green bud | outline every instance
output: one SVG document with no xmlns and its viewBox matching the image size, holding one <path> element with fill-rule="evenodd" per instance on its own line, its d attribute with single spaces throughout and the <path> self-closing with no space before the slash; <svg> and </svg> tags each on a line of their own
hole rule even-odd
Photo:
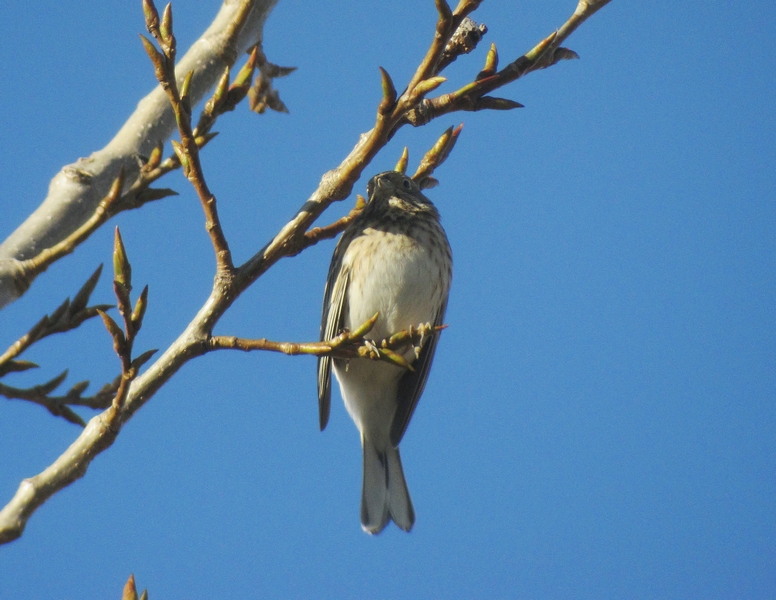
<svg viewBox="0 0 776 600">
<path fill-rule="evenodd" d="M 396 171 L 405 175 L 408 162 L 408 149 L 405 145 L 402 154 L 394 169 Z"/>
<path fill-rule="evenodd" d="M 126 288 L 131 289 L 131 266 L 128 260 L 120 233 L 119 227 L 115 228 L 113 261 L 114 269 L 114 280 Z"/>
<path fill-rule="evenodd" d="M 381 81 L 383 98 L 378 107 L 378 112 L 383 115 L 387 114 L 394 108 L 397 97 L 397 92 L 390 76 L 384 68 L 380 67 Z"/>
</svg>

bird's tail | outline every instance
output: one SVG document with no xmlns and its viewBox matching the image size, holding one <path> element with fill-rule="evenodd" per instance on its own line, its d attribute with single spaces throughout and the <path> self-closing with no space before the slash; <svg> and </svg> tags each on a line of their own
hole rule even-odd
<svg viewBox="0 0 776 600">
<path fill-rule="evenodd" d="M 380 533 L 391 519 L 404 531 L 410 531 L 415 521 L 415 514 L 403 472 L 399 450 L 390 446 L 383 452 L 379 451 L 370 440 L 362 436 L 363 456 L 363 478 L 361 508 L 361 526 L 367 533 L 374 534 Z"/>
</svg>

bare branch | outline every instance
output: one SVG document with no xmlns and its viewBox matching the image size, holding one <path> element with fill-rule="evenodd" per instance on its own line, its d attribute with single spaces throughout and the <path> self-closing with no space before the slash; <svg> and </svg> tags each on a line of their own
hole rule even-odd
<svg viewBox="0 0 776 600">
<path fill-rule="evenodd" d="M 142 157 L 150 155 L 160 142 L 169 138 L 175 127 L 175 117 L 163 91 L 157 88 L 139 102 L 137 109 L 110 143 L 103 149 L 62 169 L 51 182 L 47 199 L 0 247 L 0 308 L 21 296 L 38 274 L 19 262 L 37 255 L 43 250 L 54 246 L 68 237 L 92 216 L 123 166 L 127 182 L 134 182 L 143 164 Z M 242 0 L 241 2 L 225 1 L 212 24 L 179 62 L 178 74 L 194 73 L 189 92 L 191 105 L 198 103 L 219 78 L 227 65 L 231 65 L 241 53 L 261 40 L 264 22 L 277 0 Z M 145 199 L 136 197 L 128 206 L 142 204 Z"/>
<path fill-rule="evenodd" d="M 366 204 L 366 200 L 361 195 L 357 195 L 357 200 L 356 205 L 347 215 L 328 225 L 323 227 L 315 227 L 306 232 L 299 242 L 297 246 L 289 249 L 289 256 L 295 255 L 309 247 L 316 244 L 320 241 L 327 239 L 332 239 L 341 233 L 363 210 Z"/>
<path fill-rule="evenodd" d="M 599 9 L 608 4 L 610 0 L 601 0 L 597 2 L 588 2 L 581 0 L 575 11 L 562 27 L 548 36 L 528 52 L 514 61 L 498 72 L 491 74 L 496 69 L 497 57 L 494 46 L 484 69 L 473 82 L 452 93 L 431 99 L 426 99 L 416 108 L 408 112 L 407 119 L 413 126 L 425 125 L 432 120 L 446 114 L 457 111 L 474 111 L 486 109 L 506 110 L 523 106 L 513 101 L 499 98 L 488 98 L 486 94 L 516 80 L 529 72 L 549 67 L 561 60 L 578 57 L 575 52 L 559 46 L 574 30 Z"/>
<path fill-rule="evenodd" d="M 390 78 L 383 76 L 383 97 L 376 114 L 374 127 L 364 135 L 339 166 L 325 174 L 316 190 L 295 216 L 274 237 L 270 242 L 243 265 L 233 270 L 228 255 L 219 257 L 219 268 L 210 296 L 177 340 L 141 375 L 137 376 L 137 358 L 126 369 L 127 341 L 132 335 L 135 315 L 143 315 L 145 300 L 133 310 L 128 323 L 126 306 L 120 311 L 125 319 L 124 332 L 111 319 L 103 317 L 122 361 L 122 376 L 111 406 L 103 413 L 93 418 L 70 448 L 50 467 L 35 477 L 23 481 L 14 498 L 0 513 L 0 543 L 12 540 L 21 534 L 29 517 L 48 497 L 83 475 L 90 462 L 114 441 L 121 426 L 138 410 L 189 360 L 216 349 L 267 350 L 294 353 L 362 356 L 401 364 L 404 356 L 395 350 L 418 343 L 432 331 L 426 326 L 398 333 L 387 340 L 367 343 L 365 336 L 375 321 L 371 320 L 354 332 L 345 332 L 333 340 L 308 344 L 297 344 L 211 335 L 213 329 L 223 314 L 243 291 L 280 259 L 294 254 L 344 227 L 354 213 L 324 228 L 309 229 L 322 212 L 335 201 L 345 199 L 364 170 L 400 127 L 408 123 L 422 124 L 412 117 L 425 110 L 424 122 L 455 110 L 477 110 L 476 104 L 488 92 L 530 71 L 547 66 L 555 60 L 570 56 L 566 51 L 556 54 L 560 43 L 587 17 L 610 0 L 602 0 L 595 4 L 582 1 L 573 17 L 555 34 L 500 72 L 495 72 L 497 60 L 494 52 L 489 64 L 495 73 L 476 80 L 458 92 L 430 100 L 423 98 L 444 81 L 438 76 L 441 57 L 452 36 L 465 17 L 479 4 L 479 0 L 462 0 L 453 12 L 444 0 L 436 0 L 439 17 L 431 46 L 405 91 L 397 99 L 392 92 Z M 195 165 L 197 146 L 186 109 L 190 83 L 184 80 L 178 93 L 175 79 L 163 74 L 162 81 L 167 83 L 176 114 L 185 127 L 176 152 L 187 174 L 200 168 Z M 417 176 L 430 182 L 430 172 L 444 160 L 454 143 L 455 132 L 448 130 L 426 156 Z M 174 54 L 171 17 L 163 17 L 158 26 L 157 38 L 167 55 L 149 52 L 159 71 L 166 67 L 156 54 L 168 61 Z M 215 200 L 196 174 L 193 183 L 202 187 L 201 199 L 208 215 L 207 203 Z M 229 249 L 213 236 L 212 227 L 218 221 L 209 219 L 209 231 L 217 253 Z M 117 294 L 128 292 L 129 281 L 119 282 Z M 493 100 L 486 100 L 484 108 L 499 108 Z M 118 301 L 128 306 L 128 298 Z M 156 26 L 151 17 L 152 34 Z"/>
<path fill-rule="evenodd" d="M 306 343 L 278 342 L 265 339 L 248 339 L 231 336 L 212 336 L 208 342 L 209 350 L 220 350 L 227 349 L 247 351 L 269 351 L 292 355 L 330 356 L 347 359 L 365 358 L 387 362 L 411 370 L 413 368 L 399 351 L 410 346 L 419 347 L 432 336 L 442 331 L 446 326 L 433 326 L 424 324 L 394 334 L 382 340 L 376 341 L 367 340 L 366 336 L 373 328 L 379 317 L 377 313 L 353 332 L 344 332 L 332 340 Z"/>
<path fill-rule="evenodd" d="M 431 176 L 434 172 L 447 158 L 454 147 L 463 127 L 463 123 L 454 129 L 451 127 L 447 129 L 430 150 L 425 154 L 412 178 L 419 186 L 422 189 L 433 187 L 439 183 Z"/>
<path fill-rule="evenodd" d="M 119 385 L 119 378 L 111 384 L 106 384 L 93 396 L 85 397 L 81 395 L 89 385 L 89 381 L 77 382 L 64 396 L 50 396 L 51 384 L 59 385 L 67 374 L 66 370 L 65 372 L 53 380 L 44 384 L 30 388 L 16 388 L 0 383 L 0 394 L 11 400 L 24 400 L 44 407 L 54 416 L 61 416 L 70 422 L 84 427 L 85 423 L 79 415 L 71 410 L 68 406 L 86 406 L 92 408 L 105 409 L 110 405 Z"/>
<path fill-rule="evenodd" d="M 455 11 L 451 11 L 445 0 L 436 0 L 439 16 L 432 44 L 406 89 L 399 98 L 395 98 L 395 87 L 387 72 L 381 68 L 383 97 L 378 106 L 375 125 L 370 131 L 361 135 L 359 142 L 339 166 L 324 175 L 317 189 L 295 216 L 267 245 L 237 270 L 236 284 L 240 290 L 248 286 L 281 258 L 295 254 L 303 243 L 300 239 L 323 211 L 333 202 L 346 198 L 350 193 L 354 184 L 374 157 L 387 143 L 401 126 L 408 122 L 407 115 L 422 101 L 424 96 L 444 82 L 444 78 L 437 77 L 441 57 L 451 38 L 465 18 L 479 5 L 479 0 L 461 0 Z"/>
<path fill-rule="evenodd" d="M 84 475 L 92 460 L 101 452 L 112 444 L 119 430 L 110 428 L 106 414 L 114 409 L 110 408 L 105 412 L 91 419 L 81 434 L 67 450 L 51 465 L 39 474 L 31 478 L 23 480 L 13 498 L 0 512 L 0 544 L 9 542 L 21 536 L 29 518 L 37 508 L 57 492 Z"/>
<path fill-rule="evenodd" d="M 93 291 L 99 279 L 102 269 L 101 264 L 79 290 L 72 301 L 68 298 L 50 315 L 46 315 L 23 336 L 8 348 L 0 357 L 0 377 L 8 372 L 25 370 L 38 365 L 24 361 L 13 361 L 34 343 L 53 334 L 65 332 L 76 328 L 85 321 L 97 315 L 99 310 L 107 310 L 111 305 L 86 306 Z M 7 365 L 12 362 L 17 364 L 8 369 Z"/>
<path fill-rule="evenodd" d="M 257 65 L 259 72 L 251 88 L 248 93 L 251 111 L 261 114 L 268 108 L 277 112 L 283 112 L 287 113 L 288 109 L 280 99 L 278 92 L 272 87 L 273 79 L 278 78 L 285 77 L 296 69 L 295 67 L 282 67 L 268 62 L 261 48 L 261 44 L 257 48 L 258 52 L 257 61 Z"/>
<path fill-rule="evenodd" d="M 206 227 L 215 251 L 218 271 L 229 273 L 234 269 L 230 250 L 218 216 L 216 198 L 208 188 L 199 158 L 198 147 L 191 123 L 191 108 L 188 93 L 192 72 L 187 73 L 180 90 L 177 83 L 175 68 L 175 51 L 176 43 L 172 28 L 172 8 L 168 3 L 161 27 L 158 23 L 155 8 L 149 8 L 146 12 L 146 25 L 160 45 L 162 52 L 158 52 L 146 38 L 142 38 L 147 51 L 155 67 L 156 76 L 167 95 L 174 112 L 181 139 L 180 146 L 173 142 L 173 146 L 184 169 L 184 173 L 195 189 L 202 205 L 206 218 Z M 239 74 L 234 86 L 230 90 L 230 94 L 234 91 L 234 103 L 238 102 L 246 96 L 255 66 L 258 49 L 254 47 L 247 65 Z M 154 6 L 152 0 L 144 0 L 144 5 Z"/>
<path fill-rule="evenodd" d="M 22 399 L 41 404 L 54 414 L 85 427 L 84 431 L 57 461 L 37 476 L 23 481 L 11 502 L 0 511 L 0 543 L 6 543 L 20 536 L 30 515 L 52 495 L 84 475 L 92 459 L 112 444 L 119 432 L 122 424 L 122 416 L 131 385 L 143 364 L 149 360 L 155 351 L 149 351 L 132 361 L 131 355 L 133 344 L 140 327 L 147 291 L 146 287 L 134 311 L 130 311 L 131 267 L 117 227 L 114 245 L 114 287 L 124 323 L 123 331 L 115 321 L 102 310 L 97 310 L 114 342 L 114 349 L 121 360 L 122 373 L 110 387 L 106 386 L 98 393 L 104 402 L 108 389 L 114 392 L 107 410 L 95 417 L 86 425 L 81 418 L 67 406 L 69 400 L 73 402 L 81 399 L 81 393 L 88 387 L 88 382 L 81 382 L 75 385 L 63 399 L 50 398 L 49 394 L 61 384 L 67 375 L 67 371 L 45 384 L 26 390 L 21 390 L 0 385 L 0 393 L 16 399 Z M 79 292 L 79 303 L 83 294 Z"/>
</svg>

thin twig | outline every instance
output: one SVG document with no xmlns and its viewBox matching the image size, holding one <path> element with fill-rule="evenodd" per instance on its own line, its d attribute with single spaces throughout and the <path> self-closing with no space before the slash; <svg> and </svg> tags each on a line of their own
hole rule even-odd
<svg viewBox="0 0 776 600">
<path fill-rule="evenodd" d="M 25 272 L 39 274 L 46 270 L 52 263 L 71 253 L 97 229 L 112 216 L 112 210 L 120 197 L 124 182 L 124 172 L 123 167 L 113 183 L 108 193 L 100 202 L 91 217 L 64 239 L 50 248 L 46 248 L 33 257 L 20 262 Z"/>
<path fill-rule="evenodd" d="M 288 249 L 288 256 L 293 256 L 323 240 L 334 238 L 347 228 L 350 223 L 362 212 L 366 204 L 364 198 L 358 194 L 358 200 L 356 206 L 346 215 L 331 224 L 321 227 L 314 227 L 307 231 L 298 241 L 296 247 Z"/>
<path fill-rule="evenodd" d="M 367 340 L 366 336 L 372 329 L 378 318 L 377 314 L 353 332 L 344 332 L 332 340 L 300 343 L 271 341 L 265 338 L 257 339 L 249 339 L 230 336 L 213 336 L 208 341 L 208 350 L 222 350 L 226 349 L 248 351 L 271 351 L 293 356 L 298 355 L 325 356 L 347 359 L 364 358 L 383 361 L 412 370 L 411 366 L 398 350 L 412 346 L 420 346 L 432 335 L 436 335 L 446 327 L 446 325 L 433 327 L 421 324 L 416 328 L 400 331 L 382 340 L 376 341 Z"/>
<path fill-rule="evenodd" d="M 19 371 L 37 367 L 34 363 L 14 360 L 36 342 L 53 334 L 67 332 L 80 326 L 83 322 L 96 316 L 99 310 L 108 310 L 112 305 L 99 305 L 88 307 L 89 299 L 99 279 L 102 269 L 100 265 L 71 300 L 68 298 L 54 311 L 50 315 L 46 315 L 23 336 L 9 347 L 0 357 L 0 376 L 13 371 Z"/>
<path fill-rule="evenodd" d="M 561 60 L 578 57 L 575 52 L 559 47 L 562 42 L 588 18 L 612 0 L 602 0 L 595 2 L 587 2 L 581 0 L 575 11 L 562 27 L 548 36 L 528 52 L 491 76 L 480 78 L 454 92 L 431 99 L 425 99 L 420 106 L 408 112 L 407 119 L 414 126 L 425 125 L 434 119 L 449 113 L 459 111 L 474 111 L 486 109 L 501 110 L 523 106 L 518 103 L 498 98 L 488 98 L 487 94 L 516 80 L 528 73 L 554 65 Z"/>
<path fill-rule="evenodd" d="M 231 273 L 234 269 L 230 250 L 219 219 L 216 199 L 208 187 L 199 157 L 198 148 L 191 121 L 191 109 L 188 97 L 188 89 L 191 79 L 192 73 L 187 74 L 180 89 L 175 76 L 175 67 L 176 41 L 172 27 L 172 12 L 171 5 L 167 5 L 160 24 L 158 16 L 152 0 L 144 0 L 147 27 L 159 44 L 162 51 L 157 51 L 146 37 L 142 38 L 146 51 L 155 67 L 156 77 L 167 94 L 174 112 L 181 140 L 180 144 L 172 143 L 184 170 L 184 174 L 193 186 L 201 202 L 206 219 L 205 226 L 215 251 L 218 272 L 224 274 Z M 254 50 L 251 61 L 251 73 L 256 59 Z M 245 18 L 248 14 L 240 13 L 240 18 Z"/>
</svg>

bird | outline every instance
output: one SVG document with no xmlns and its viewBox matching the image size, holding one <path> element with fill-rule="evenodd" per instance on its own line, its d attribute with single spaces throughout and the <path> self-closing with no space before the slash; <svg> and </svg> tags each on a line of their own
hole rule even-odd
<svg viewBox="0 0 776 600">
<path fill-rule="evenodd" d="M 367 185 L 368 202 L 361 213 L 347 226 L 336 246 L 331 262 L 324 294 L 321 327 L 321 341 L 330 340 L 344 331 L 353 331 L 377 313 L 378 319 L 368 335 L 372 342 L 382 340 L 398 332 L 422 325 L 443 325 L 452 277 L 452 252 L 437 209 L 412 179 L 397 171 L 387 171 L 374 176 Z M 331 372 L 333 368 L 347 410 L 360 432 L 363 454 L 363 473 L 360 516 L 362 529 L 369 534 L 379 534 L 391 520 L 402 530 L 409 532 L 414 525 L 415 515 L 402 467 L 399 446 L 427 381 L 439 335 L 431 334 L 423 337 L 418 347 L 409 347 L 400 352 L 413 369 L 409 369 L 387 362 L 362 358 L 346 359 L 323 355 L 318 358 L 319 425 L 322 431 L 328 423 L 331 401 Z"/>
</svg>

